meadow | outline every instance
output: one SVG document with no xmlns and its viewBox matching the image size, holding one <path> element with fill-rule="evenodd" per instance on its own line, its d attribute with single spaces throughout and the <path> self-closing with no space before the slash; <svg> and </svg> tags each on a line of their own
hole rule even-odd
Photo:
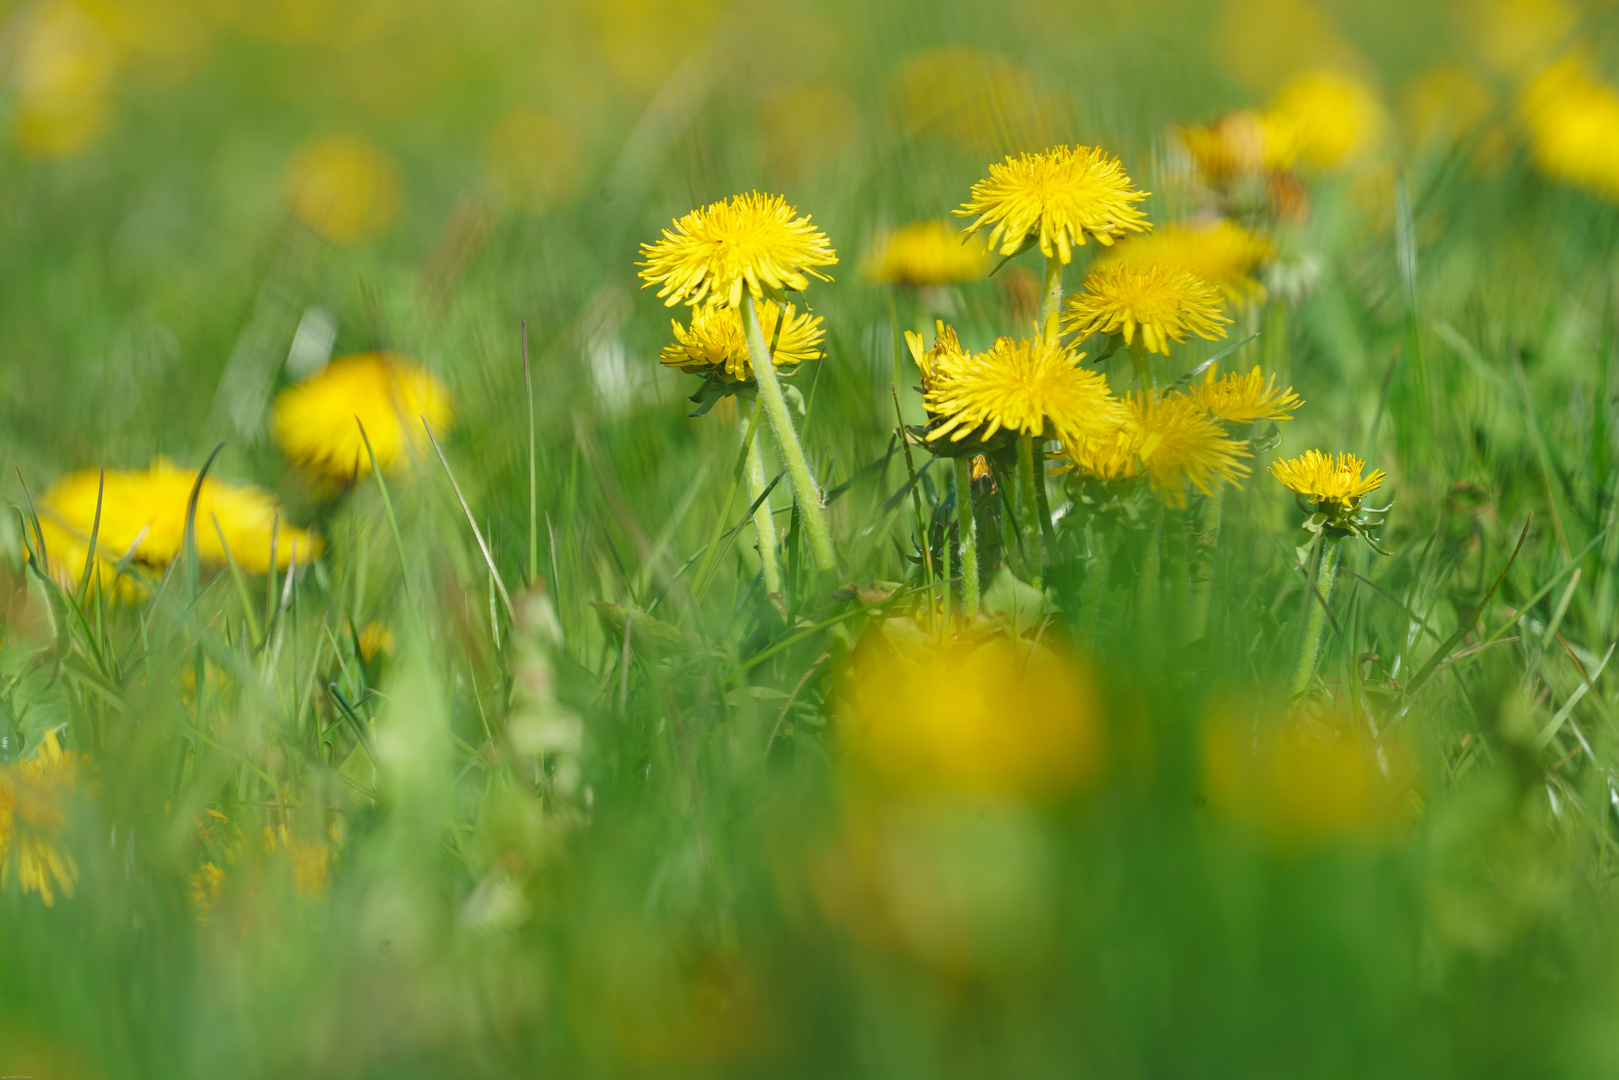
<svg viewBox="0 0 1619 1080">
<path fill-rule="evenodd" d="M 1602 0 L 1067 1 L 636 0 L 43 0 L 0 5 L 0 442 L 8 513 L 0 521 L 0 1075 L 42 1077 L 1592 1077 L 1619 1069 L 1619 725 L 1605 673 L 1619 637 L 1615 352 L 1619 333 L 1619 11 Z"/>
</svg>

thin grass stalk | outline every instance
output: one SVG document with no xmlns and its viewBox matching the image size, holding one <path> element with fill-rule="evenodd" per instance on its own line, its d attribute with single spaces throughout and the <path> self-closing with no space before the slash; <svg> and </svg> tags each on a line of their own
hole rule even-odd
<svg viewBox="0 0 1619 1080">
<path fill-rule="evenodd" d="M 1293 695 L 1298 698 L 1307 692 L 1314 674 L 1327 612 L 1326 605 L 1330 599 L 1335 580 L 1343 537 L 1330 536 L 1323 538 L 1314 587 L 1307 599 L 1308 610 L 1299 662 L 1293 684 Z"/>
<path fill-rule="evenodd" d="M 738 434 L 747 459 L 744 470 L 750 502 L 757 504 L 753 517 L 766 594 L 773 597 L 782 596 L 782 582 L 778 549 L 778 540 L 773 519 L 773 513 L 768 498 L 761 498 L 765 493 L 765 470 L 757 436 L 757 423 L 753 416 L 745 416 L 738 410 Z"/>
<path fill-rule="evenodd" d="M 750 297 L 744 301 L 746 338 L 757 383 L 783 462 L 786 467 L 807 536 L 812 558 L 818 570 L 827 571 L 835 568 L 835 556 L 827 526 L 819 488 L 809 467 L 786 402 L 762 330 L 756 301 Z"/>
<path fill-rule="evenodd" d="M 956 490 L 956 507 L 962 566 L 962 600 L 964 621 L 969 621 L 977 616 L 980 605 L 980 587 L 976 521 L 973 509 L 971 489 L 971 460 L 967 455 L 953 459 Z"/>
<path fill-rule="evenodd" d="M 1110 564 L 1109 535 L 1094 521 L 1088 528 L 1092 558 L 1085 577 L 1081 601 L 1081 625 L 1083 638 L 1094 645 L 1099 639 L 1101 611 L 1105 602 Z"/>
<path fill-rule="evenodd" d="M 1205 499 L 1200 511 L 1199 527 L 1195 538 L 1196 553 L 1191 566 L 1192 588 L 1192 608 L 1187 640 L 1199 640 L 1206 636 L 1212 597 L 1215 553 L 1222 522 L 1223 504 L 1223 492 L 1216 492 Z"/>
</svg>

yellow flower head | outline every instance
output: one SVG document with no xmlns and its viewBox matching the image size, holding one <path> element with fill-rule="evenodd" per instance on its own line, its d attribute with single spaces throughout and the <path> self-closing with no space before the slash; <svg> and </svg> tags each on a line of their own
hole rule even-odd
<svg viewBox="0 0 1619 1080">
<path fill-rule="evenodd" d="M 415 362 L 392 352 L 357 354 L 335 360 L 315 376 L 282 392 L 275 401 L 272 424 L 275 437 L 289 458 L 331 484 L 344 484 L 371 473 L 371 462 L 365 444 L 366 438 L 380 468 L 389 475 L 401 472 L 428 446 L 423 417 L 440 435 L 453 418 L 454 406 L 450 392 L 439 380 Z"/>
<path fill-rule="evenodd" d="M 1094 333 L 1119 334 L 1131 345 L 1139 328 L 1144 349 L 1168 355 L 1170 341 L 1184 342 L 1189 332 L 1210 341 L 1225 336 L 1229 319 L 1222 314 L 1220 296 L 1215 288 L 1191 273 L 1178 267 L 1140 264 L 1115 264 L 1096 271 L 1086 277 L 1084 290 L 1071 296 L 1062 329 L 1079 334 L 1079 341 Z"/>
<path fill-rule="evenodd" d="M 32 758 L 0 768 L 0 883 L 15 873 L 23 892 L 37 892 L 46 906 L 53 906 L 56 889 L 71 898 L 78 873 L 72 856 L 61 846 L 61 835 L 66 825 L 66 799 L 78 785 L 78 755 L 63 751 L 54 732 L 48 731 Z"/>
<path fill-rule="evenodd" d="M 65 588 L 76 588 L 88 558 L 90 533 L 96 529 L 95 575 L 103 589 L 111 590 L 115 568 L 125 556 L 147 568 L 161 569 L 183 552 L 187 508 L 199 471 L 175 466 L 165 458 L 157 458 L 147 470 L 107 470 L 103 484 L 100 470 L 85 470 L 60 478 L 42 497 L 37 507 L 51 575 Z M 240 568 L 259 574 L 269 569 L 272 530 L 276 533 L 276 565 L 285 568 L 296 546 L 299 563 L 306 563 L 321 550 L 320 539 L 309 532 L 291 527 L 275 498 L 258 489 L 208 477 L 199 491 L 195 519 L 195 539 L 198 558 L 217 565 L 226 562 L 226 547 Z M 124 578 L 116 591 L 127 598 L 135 596 L 134 585 Z M 98 527 L 96 513 L 98 489 L 102 500 Z"/>
<path fill-rule="evenodd" d="M 1176 267 L 1187 271 L 1218 289 L 1228 301 L 1239 307 L 1264 297 L 1264 288 L 1255 276 L 1256 270 L 1276 257 L 1275 247 L 1269 240 L 1229 220 L 1222 219 L 1211 223 L 1178 223 L 1158 228 L 1148 235 L 1131 238 L 1115 245 L 1099 256 L 1093 268 L 1093 273 L 1117 265 Z"/>
<path fill-rule="evenodd" d="M 669 307 L 682 303 L 741 306 L 744 287 L 755 299 L 778 298 L 784 290 L 804 290 L 810 276 L 826 281 L 830 279 L 815 268 L 837 264 L 837 257 L 827 238 L 781 196 L 770 196 L 754 191 L 694 211 L 675 221 L 673 231 L 663 229 L 663 240 L 641 247 L 643 287 L 659 285 L 658 295 Z"/>
<path fill-rule="evenodd" d="M 15 39 L 8 83 L 14 96 L 11 115 L 12 140 L 23 152 L 40 157 L 63 157 L 79 152 L 93 143 L 106 128 L 114 104 L 114 81 L 119 59 L 118 48 L 102 24 L 74 3 L 52 2 L 20 9 L 27 17 L 11 30 Z"/>
<path fill-rule="evenodd" d="M 1330 169 L 1353 162 L 1372 150 L 1385 134 L 1387 123 L 1384 107 L 1373 90 L 1364 82 L 1339 70 L 1323 69 L 1295 78 L 1281 89 L 1265 119 L 1277 147 L 1276 153 L 1316 169 Z"/>
<path fill-rule="evenodd" d="M 1180 393 L 1134 392 L 1125 400 L 1130 415 L 1115 437 L 1123 444 L 1111 453 L 1118 455 L 1133 453 L 1138 463 L 1134 468 L 1147 476 L 1152 486 L 1168 507 L 1185 507 L 1187 481 L 1204 495 L 1212 495 L 1225 485 L 1239 482 L 1250 471 L 1239 459 L 1251 456 L 1246 443 L 1228 436 L 1224 428 L 1191 399 Z"/>
<path fill-rule="evenodd" d="M 386 226 L 397 212 L 400 198 L 397 176 L 391 160 L 370 141 L 356 134 L 334 134 L 311 141 L 299 150 L 289 166 L 282 188 L 283 202 L 292 216 L 332 243 L 351 244 L 366 239 Z"/>
<path fill-rule="evenodd" d="M 988 266 L 984 252 L 980 248 L 963 243 L 962 238 L 947 225 L 934 220 L 908 224 L 882 237 L 876 250 L 862 265 L 862 274 L 876 283 L 916 286 L 940 285 L 975 280 L 982 277 Z"/>
<path fill-rule="evenodd" d="M 1024 154 L 990 166 L 990 178 L 974 183 L 969 201 L 953 213 L 963 217 L 977 215 L 965 231 L 970 235 L 991 224 L 988 247 L 1010 257 L 1028 242 L 1037 239 L 1042 254 L 1069 263 L 1072 247 L 1087 244 L 1087 235 L 1105 246 L 1129 232 L 1144 232 L 1151 226 L 1137 204 L 1149 194 L 1134 189 L 1119 160 L 1098 148 L 1059 146 L 1037 154 Z"/>
<path fill-rule="evenodd" d="M 1230 372 L 1218 377 L 1217 366 L 1211 366 L 1206 377 L 1192 384 L 1190 396 L 1203 409 L 1219 420 L 1239 424 L 1251 423 L 1263 420 L 1278 421 L 1292 419 L 1291 411 L 1304 403 L 1290 388 L 1278 391 L 1274 374 L 1267 379 L 1257 364 L 1247 375 Z"/>
<path fill-rule="evenodd" d="M 911 331 L 905 331 L 905 339 L 910 352 L 922 376 L 922 386 L 924 394 L 943 384 L 967 359 L 969 355 L 962 347 L 954 329 L 940 320 L 936 320 L 936 339 L 932 349 L 924 349 L 922 336 Z"/>
<path fill-rule="evenodd" d="M 1611 199 L 1619 199 L 1619 91 L 1596 75 L 1584 59 L 1575 55 L 1551 66 L 1529 86 L 1520 111 L 1529 137 L 1531 157 L 1538 169 L 1551 177 L 1580 185 Z"/>
<path fill-rule="evenodd" d="M 734 308 L 699 306 L 692 309 L 689 329 L 672 319 L 675 341 L 664 348 L 660 357 L 661 363 L 679 368 L 688 373 L 718 372 L 729 381 L 751 381 L 753 374 L 740 311 Z M 765 341 L 774 343 L 773 363 L 778 368 L 790 368 L 823 355 L 820 347 L 824 336 L 823 317 L 806 314 L 797 315 L 792 304 L 785 307 L 785 322 L 777 339 L 777 325 L 782 310 L 774 301 L 761 304 L 761 327 Z"/>
<path fill-rule="evenodd" d="M 1210 183 L 1223 183 L 1236 177 L 1249 176 L 1287 167 L 1290 148 L 1280 143 L 1266 118 L 1251 110 L 1237 110 L 1223 115 L 1206 125 L 1192 125 L 1176 128 L 1175 135 L 1201 176 Z"/>
<path fill-rule="evenodd" d="M 1365 461 L 1351 453 L 1341 453 L 1337 457 L 1310 449 L 1295 459 L 1274 463 L 1269 470 L 1278 481 L 1323 512 L 1341 514 L 1348 513 L 1358 508 L 1363 497 L 1381 486 L 1386 474 L 1379 469 L 1364 477 Z"/>
<path fill-rule="evenodd" d="M 1066 443 L 1080 443 L 1115 426 L 1124 414 L 1101 373 L 1078 366 L 1083 356 L 1043 338 L 1016 340 L 1002 337 L 987 350 L 935 368 L 936 382 L 924 396 L 927 409 L 944 420 L 927 435 L 930 440 L 949 434 L 957 442 L 976 432 L 986 441 L 1003 428 L 1023 435 L 1055 437 Z"/>
</svg>

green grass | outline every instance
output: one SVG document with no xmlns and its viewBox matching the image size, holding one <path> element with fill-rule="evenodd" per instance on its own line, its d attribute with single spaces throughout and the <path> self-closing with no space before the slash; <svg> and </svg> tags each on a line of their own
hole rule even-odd
<svg viewBox="0 0 1619 1080">
<path fill-rule="evenodd" d="M 51 730 L 91 759 L 63 836 L 80 869 L 76 893 L 48 908 L 11 878 L 0 894 L 0 1073 L 57 1076 L 1594 1076 L 1614 1069 L 1619 727 L 1601 661 L 1615 639 L 1619 541 L 1613 456 L 1616 206 L 1535 173 L 1512 138 L 1511 83 L 1494 75 L 1507 149 L 1392 149 L 1410 212 L 1321 176 L 1287 253 L 1312 267 L 1313 287 L 1238 319 L 1239 360 L 1273 368 L 1309 402 L 1224 506 L 1208 636 L 1184 642 L 1189 596 L 1173 581 L 1201 503 L 1166 518 L 1166 583 L 1156 624 L 1136 608 L 1141 532 L 1122 531 L 1089 657 L 1103 703 L 1107 761 L 1087 791 L 1053 802 L 866 805 L 833 691 L 851 646 L 883 615 L 911 611 L 927 582 L 890 388 L 895 338 L 933 314 L 861 280 L 857 264 L 878 227 L 950 212 L 1006 143 L 994 130 L 968 142 L 904 129 L 888 80 L 905 54 L 958 42 L 1005 53 L 1052 107 L 1051 138 L 1107 145 L 1147 189 L 1155 222 L 1187 209 L 1152 156 L 1168 126 L 1260 102 L 1208 47 L 1215 7 L 1163 2 L 1139 11 L 825 2 L 773 19 L 740 7 L 715 23 L 558 4 L 523 10 L 490 1 L 470 11 L 425 4 L 352 48 L 222 34 L 205 63 L 179 83 L 120 73 L 116 116 L 99 142 L 63 161 L 0 150 L 0 434 L 13 513 L 0 528 L 6 631 L 0 654 L 0 757 L 21 759 Z M 781 479 L 785 615 L 761 596 L 737 454 L 734 413 L 687 419 L 695 379 L 656 365 L 670 315 L 634 278 L 637 247 L 691 207 L 751 188 L 783 192 L 830 235 L 842 262 L 807 298 L 827 322 L 828 358 L 798 373 L 806 451 L 827 491 L 839 572 L 816 576 Z M 1281 844 L 1211 803 L 1200 738 L 1212 701 L 1259 702 L 1291 678 L 1308 598 L 1292 546 L 1301 515 L 1261 466 L 1309 447 L 1357 451 L 1390 473 L 1385 557 L 1349 544 L 1325 635 L 1318 697 L 1356 701 L 1415 776 L 1415 797 L 1377 834 Z M 293 582 L 183 566 L 136 606 L 63 595 L 22 561 L 28 498 L 79 467 L 142 467 L 157 453 L 194 468 L 223 440 L 213 473 L 271 488 L 328 546 Z M 455 390 L 458 419 L 410 475 L 324 501 L 216 405 L 233 354 L 272 380 L 229 393 L 261 408 L 309 307 L 337 316 L 336 354 L 388 346 L 421 358 Z M 331 127 L 365 131 L 398 162 L 404 203 L 389 229 L 355 247 L 330 247 L 286 219 L 276 199 L 282 168 L 300 142 Z M 480 185 L 479 142 L 494 118 L 518 103 L 552 110 L 580 136 L 573 187 L 545 211 L 496 211 L 473 242 L 446 223 Z M 1472 57 L 1445 14 L 1385 3 L 1324 5 L 1378 74 L 1389 101 L 1429 62 Z M 839 900 L 832 866 L 875 815 L 904 840 L 897 892 Z M 206 809 L 225 813 L 243 841 L 215 915 L 201 923 L 188 896 Z M 1002 274 L 951 291 L 951 319 L 971 347 L 1019 329 Z M 325 890 L 308 900 L 260 835 L 286 821 L 305 839 L 337 829 Z M 798 163 L 771 128 L 769 104 L 796 82 L 835 89 L 852 111 L 831 129 L 796 111 Z M 1087 628 L 1085 565 L 1066 563 L 1029 635 L 1076 641 Z M 936 554 L 950 468 L 913 447 L 921 514 Z M 397 638 L 394 654 L 362 658 L 354 630 L 378 621 Z M 927 945 L 929 918 L 957 918 L 966 958 Z M 670 76 L 687 50 L 706 42 L 712 81 Z M 1180 372 L 1224 346 L 1198 341 L 1170 358 Z M 1609 23 L 1593 15 L 1578 32 L 1611 49 Z M 632 46 L 648 59 L 626 78 L 611 57 Z M 533 444 L 520 333 L 525 322 L 532 370 Z"/>
</svg>

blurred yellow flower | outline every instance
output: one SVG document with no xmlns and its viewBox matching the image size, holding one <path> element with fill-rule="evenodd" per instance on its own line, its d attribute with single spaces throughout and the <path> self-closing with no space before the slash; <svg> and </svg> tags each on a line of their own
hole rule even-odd
<svg viewBox="0 0 1619 1080">
<path fill-rule="evenodd" d="M 198 921 L 206 923 L 214 907 L 222 895 L 227 876 L 226 871 L 214 862 L 206 861 L 187 878 L 187 896 Z"/>
<path fill-rule="evenodd" d="M 1267 126 L 1277 141 L 1278 151 L 1310 168 L 1328 170 L 1357 163 L 1380 145 L 1388 126 L 1384 108 L 1376 93 L 1364 81 L 1339 70 L 1323 69 L 1300 75 L 1283 86 L 1266 116 Z"/>
<path fill-rule="evenodd" d="M 581 151 L 578 137 L 572 128 L 550 113 L 530 108 L 517 108 L 502 115 L 489 130 L 483 141 L 481 159 L 485 176 L 498 197 L 507 206 L 542 212 L 569 196 L 577 183 Z"/>
<path fill-rule="evenodd" d="M 375 145 L 360 135 L 341 133 L 319 137 L 300 148 L 289 165 L 282 187 L 282 200 L 290 215 L 332 243 L 351 244 L 368 238 L 386 226 L 397 213 L 400 197 L 398 181 L 393 162 Z"/>
<path fill-rule="evenodd" d="M 982 248 L 965 243 L 957 231 L 938 221 L 922 221 L 908 224 L 880 237 L 876 248 L 861 266 L 862 274 L 876 283 L 915 286 L 941 285 L 976 280 L 990 267 Z"/>
<path fill-rule="evenodd" d="M 320 839 L 306 841 L 298 839 L 285 824 L 276 829 L 264 828 L 263 841 L 266 854 L 273 855 L 278 851 L 285 852 L 289 861 L 295 889 L 299 897 L 306 900 L 319 899 L 325 892 L 329 865 L 332 854 L 330 846 Z"/>
<path fill-rule="evenodd" d="M 1124 400 L 1130 414 L 1121 434 L 1138 457 L 1141 469 L 1167 506 L 1185 507 L 1187 482 L 1204 495 L 1213 495 L 1226 485 L 1238 483 L 1250 470 L 1239 459 L 1252 456 L 1245 442 L 1233 438 L 1193 400 L 1183 394 L 1154 391 L 1136 391 Z"/>
<path fill-rule="evenodd" d="M 1363 475 L 1366 463 L 1354 453 L 1341 453 L 1336 457 L 1312 449 L 1293 459 L 1274 463 L 1268 470 L 1279 482 L 1302 497 L 1304 501 L 1324 512 L 1340 514 L 1356 510 L 1364 496 L 1379 488 L 1386 475 L 1382 470 L 1375 470 L 1369 475 Z"/>
<path fill-rule="evenodd" d="M 1189 125 L 1175 128 L 1174 135 L 1203 179 L 1214 184 L 1284 168 L 1291 164 L 1291 147 L 1278 140 L 1266 117 L 1252 110 L 1243 109 L 1226 113 L 1206 125 Z"/>
<path fill-rule="evenodd" d="M 1170 341 L 1183 342 L 1190 333 L 1211 341 L 1224 337 L 1230 320 L 1222 314 L 1220 294 L 1214 287 L 1184 269 L 1174 266 L 1117 262 L 1089 273 L 1082 290 L 1071 295 L 1061 329 L 1076 334 L 1078 342 L 1094 333 L 1119 334 L 1127 344 L 1133 344 L 1139 329 L 1144 350 L 1168 355 Z"/>
<path fill-rule="evenodd" d="M 663 240 L 641 247 L 643 288 L 659 284 L 658 297 L 668 305 L 705 303 L 740 307 L 744 288 L 756 299 L 779 298 L 783 290 L 805 290 L 809 276 L 828 281 L 816 268 L 836 264 L 837 258 L 826 237 L 782 198 L 754 191 L 695 210 L 674 222 L 675 231 L 663 230 Z"/>
<path fill-rule="evenodd" d="M 0 882 L 7 881 L 14 872 L 23 892 L 37 892 L 46 906 L 54 906 L 56 890 L 71 898 L 77 877 L 77 867 L 70 853 L 63 848 L 61 839 L 66 823 L 66 801 L 78 784 L 78 754 L 62 750 L 54 731 L 48 731 L 32 757 L 0 768 Z"/>
<path fill-rule="evenodd" d="M 1047 145 L 1066 125 L 1068 111 L 1060 98 L 1039 93 L 1032 73 L 1006 56 L 959 44 L 914 54 L 899 64 L 889 82 L 889 93 L 903 131 L 912 137 L 945 137 L 971 152 L 996 154 L 1031 145 Z"/>
<path fill-rule="evenodd" d="M 1137 204 L 1149 194 L 1135 189 L 1119 160 L 1098 148 L 1058 146 L 1036 154 L 1023 154 L 989 166 L 989 177 L 973 184 L 968 202 L 954 212 L 959 217 L 975 217 L 965 231 L 970 235 L 991 224 L 988 247 L 1010 257 L 1026 245 L 1037 241 L 1043 255 L 1070 262 L 1072 247 L 1086 245 L 1088 236 L 1105 246 L 1127 233 L 1147 231 L 1151 225 Z"/>
<path fill-rule="evenodd" d="M 1426 69 L 1411 79 L 1401 95 L 1401 120 L 1409 143 L 1418 147 L 1436 144 L 1453 144 L 1476 129 L 1495 109 L 1496 97 L 1489 85 L 1470 68 L 1457 63 L 1440 63 Z"/>
<path fill-rule="evenodd" d="M 117 52 L 103 25 L 72 2 L 50 2 L 38 8 L 22 26 L 8 80 L 13 97 L 11 121 L 13 141 L 23 152 L 42 157 L 61 157 L 74 154 L 92 144 L 104 131 L 112 110 L 112 83 L 117 67 Z"/>
<path fill-rule="evenodd" d="M 913 627 L 876 628 L 861 639 L 839 683 L 838 700 L 853 761 L 864 775 L 886 790 L 902 793 L 950 793 L 1041 800 L 1071 792 L 1090 781 L 1100 767 L 1103 737 L 1099 703 L 1084 664 L 1073 654 L 1000 636 L 942 647 L 914 631 Z"/>
<path fill-rule="evenodd" d="M 107 470 L 103 488 L 100 470 L 85 470 L 59 478 L 38 502 L 38 513 L 51 575 L 65 588 L 76 588 L 88 559 L 91 528 L 96 528 L 95 576 L 104 590 L 112 590 L 114 569 L 125 556 L 150 569 L 162 568 L 179 557 L 183 550 L 187 507 L 199 473 L 196 469 L 179 468 L 160 456 L 145 470 Z M 320 539 L 308 531 L 292 528 L 274 497 L 255 488 L 207 478 L 199 491 L 195 519 L 195 539 L 198 558 L 217 565 L 226 561 L 226 551 L 246 572 L 261 573 L 269 570 L 272 532 L 276 533 L 276 566 L 286 567 L 296 547 L 299 562 L 305 564 L 321 550 Z M 125 578 L 115 591 L 127 598 L 134 595 L 134 585 Z M 95 524 L 98 490 L 102 502 L 98 529 Z"/>
<path fill-rule="evenodd" d="M 672 319 L 672 332 L 676 340 L 664 348 L 660 356 L 660 363 L 680 368 L 688 373 L 716 372 L 729 381 L 751 381 L 753 374 L 740 311 L 734 308 L 699 306 L 692 309 L 689 329 Z M 772 361 L 777 368 L 790 368 L 823 355 L 821 346 L 824 336 L 823 317 L 796 313 L 793 305 L 785 306 L 785 320 L 777 337 L 777 324 L 783 312 L 775 302 L 767 301 L 760 305 L 760 325 L 765 340 L 773 345 Z"/>
<path fill-rule="evenodd" d="M 1003 428 L 1023 435 L 1053 437 L 1076 443 L 1114 427 L 1124 414 L 1101 373 L 1078 366 L 1083 356 L 1044 338 L 1016 340 L 1002 337 L 984 352 L 967 355 L 947 368 L 937 365 L 932 372 L 935 381 L 924 396 L 927 409 L 944 421 L 927 434 L 930 441 L 948 435 L 957 442 L 976 432 L 986 441 Z"/>
<path fill-rule="evenodd" d="M 1457 28 L 1491 69 L 1503 75 L 1518 77 L 1527 76 L 1542 66 L 1568 44 L 1582 17 L 1579 9 L 1563 0 L 1453 0 L 1453 12 Z"/>
<path fill-rule="evenodd" d="M 381 655 L 393 655 L 397 647 L 395 636 L 388 627 L 381 623 L 373 621 L 366 624 L 358 636 L 357 646 L 360 657 L 368 663 Z"/>
<path fill-rule="evenodd" d="M 1570 56 L 1549 67 L 1528 88 L 1521 104 L 1521 116 L 1528 135 L 1532 161 L 1546 175 L 1582 186 L 1611 199 L 1619 199 L 1619 91 L 1598 77 L 1584 57 Z"/>
<path fill-rule="evenodd" d="M 1265 289 L 1255 276 L 1259 268 L 1275 258 L 1276 249 L 1268 239 L 1227 219 L 1220 219 L 1210 222 L 1183 222 L 1160 227 L 1147 235 L 1129 238 L 1102 252 L 1093 265 L 1093 272 L 1117 265 L 1179 267 L 1219 289 L 1228 301 L 1239 307 L 1264 298 Z"/>
<path fill-rule="evenodd" d="M 274 435 L 288 457 L 331 484 L 343 485 L 371 474 L 371 463 L 365 443 L 367 438 L 379 468 L 390 474 L 402 473 L 428 446 L 423 418 L 440 434 L 453 419 L 454 403 L 449 391 L 437 378 L 411 359 L 389 352 L 372 352 L 339 358 L 310 379 L 284 390 L 275 401 L 272 420 Z"/>
<path fill-rule="evenodd" d="M 1192 383 L 1189 397 L 1216 419 L 1232 423 L 1245 424 L 1263 420 L 1276 421 L 1292 419 L 1292 410 L 1305 403 L 1289 387 L 1285 390 L 1277 390 L 1275 374 L 1266 379 L 1258 364 L 1247 374 L 1228 372 L 1222 376 L 1217 374 L 1218 364 L 1210 367 L 1205 377 Z"/>
</svg>

